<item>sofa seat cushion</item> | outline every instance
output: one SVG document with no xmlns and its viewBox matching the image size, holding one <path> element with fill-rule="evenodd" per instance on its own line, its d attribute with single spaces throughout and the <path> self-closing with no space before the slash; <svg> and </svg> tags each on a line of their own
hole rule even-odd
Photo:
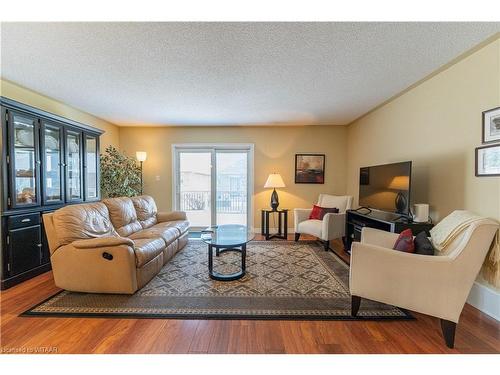
<svg viewBox="0 0 500 375">
<path fill-rule="evenodd" d="M 159 226 L 155 225 L 155 226 L 133 233 L 129 238 L 133 240 L 137 239 L 150 238 L 160 238 L 164 241 L 164 245 L 167 246 L 173 242 L 180 236 L 178 229 L 173 227 L 169 227 Z"/>
<path fill-rule="evenodd" d="M 154 228 L 158 227 L 169 228 L 175 228 L 179 231 L 179 236 L 187 232 L 189 228 L 189 221 L 187 220 L 175 220 L 177 221 L 172 221 L 159 223 L 152 227 Z"/>
<path fill-rule="evenodd" d="M 138 220 L 143 228 L 147 228 L 151 227 L 157 223 L 157 207 L 153 198 L 150 196 L 143 195 L 143 196 L 132 197 L 131 199 L 135 208 Z"/>
<path fill-rule="evenodd" d="M 102 201 L 108 208 L 111 221 L 114 227 L 120 236 L 128 236 L 137 231 L 141 230 L 142 226 L 139 222 L 133 202 L 129 197 L 121 197 L 117 198 L 109 198 Z"/>
<path fill-rule="evenodd" d="M 160 238 L 143 238 L 141 239 L 133 239 L 134 245 L 134 249 L 136 257 L 136 266 L 141 267 L 162 253 L 165 247 L 165 242 Z"/>
<path fill-rule="evenodd" d="M 317 220 L 311 219 L 312 220 L 307 220 L 303 221 L 298 224 L 298 233 L 310 234 L 315 236 L 318 237 L 322 237 L 322 222 L 321 220 Z"/>
</svg>

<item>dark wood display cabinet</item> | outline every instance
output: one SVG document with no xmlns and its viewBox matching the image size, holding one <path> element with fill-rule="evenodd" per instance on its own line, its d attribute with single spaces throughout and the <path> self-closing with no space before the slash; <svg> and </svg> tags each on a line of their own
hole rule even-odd
<svg viewBox="0 0 500 375">
<path fill-rule="evenodd" d="M 39 274 L 50 270 L 50 257 L 41 214 L 53 211 L 65 205 L 99 200 L 99 139 L 101 130 L 67 119 L 0 96 L 2 123 L 0 143 L 2 153 L 0 195 L 0 205 L 1 221 L 0 227 L 1 245 L 1 265 L 0 269 L 1 289 L 5 289 Z"/>
</svg>

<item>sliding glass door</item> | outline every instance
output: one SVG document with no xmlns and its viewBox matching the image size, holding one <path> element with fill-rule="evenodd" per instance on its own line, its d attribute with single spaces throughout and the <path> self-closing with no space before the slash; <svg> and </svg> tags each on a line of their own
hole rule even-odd
<svg viewBox="0 0 500 375">
<path fill-rule="evenodd" d="M 180 210 L 185 211 L 192 226 L 197 228 L 210 226 L 211 220 L 211 152 L 205 150 L 178 152 L 178 163 L 179 167 L 176 173 L 179 181 L 178 190 L 178 200 L 176 207 Z"/>
<path fill-rule="evenodd" d="M 229 144 L 223 145 L 173 145 L 174 191 L 174 209 L 185 211 L 191 224 L 191 230 L 200 230 L 212 225 L 227 224 L 238 224 L 247 225 L 252 222 L 250 215 L 252 179 L 253 151 L 252 145 Z"/>
<path fill-rule="evenodd" d="M 248 153 L 240 151 L 221 151 L 217 150 L 215 153 L 216 163 L 215 175 L 216 181 L 216 204 L 215 206 L 216 224 L 238 224 L 247 225 L 248 221 Z"/>
</svg>

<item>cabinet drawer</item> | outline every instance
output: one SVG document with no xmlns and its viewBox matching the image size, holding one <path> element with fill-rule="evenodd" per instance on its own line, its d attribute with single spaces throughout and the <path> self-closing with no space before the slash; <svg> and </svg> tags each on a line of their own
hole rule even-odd
<svg viewBox="0 0 500 375">
<path fill-rule="evenodd" d="M 18 215 L 10 216 L 7 221 L 8 223 L 8 229 L 11 229 L 27 227 L 40 224 L 40 214 L 38 213 L 31 213 L 33 214 Z"/>
</svg>

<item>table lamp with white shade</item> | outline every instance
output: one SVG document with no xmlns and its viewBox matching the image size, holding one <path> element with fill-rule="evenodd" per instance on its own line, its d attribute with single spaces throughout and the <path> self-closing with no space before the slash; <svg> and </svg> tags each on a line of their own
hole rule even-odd
<svg viewBox="0 0 500 375">
<path fill-rule="evenodd" d="M 136 157 L 139 162 L 140 162 L 140 166 L 141 182 L 140 181 L 141 187 L 141 196 L 143 193 L 143 163 L 147 158 L 147 152 L 143 151 L 137 151 L 136 153 Z"/>
<path fill-rule="evenodd" d="M 276 193 L 276 188 L 281 188 L 285 187 L 284 181 L 279 173 L 273 173 L 269 175 L 267 180 L 264 186 L 264 188 L 273 188 L 273 191 L 271 197 L 271 201 L 270 203 L 273 210 L 274 211 L 276 211 L 279 205 L 279 201 L 277 191 Z"/>
</svg>

